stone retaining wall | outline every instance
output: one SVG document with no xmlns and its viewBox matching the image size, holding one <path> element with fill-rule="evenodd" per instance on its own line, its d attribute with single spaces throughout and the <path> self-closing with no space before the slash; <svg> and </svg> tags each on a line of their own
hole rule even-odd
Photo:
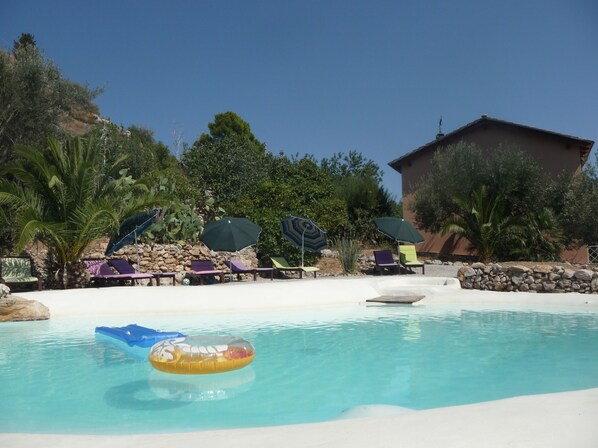
<svg viewBox="0 0 598 448">
<path fill-rule="evenodd" d="M 186 272 L 190 271 L 191 260 L 204 259 L 212 260 L 216 269 L 228 270 L 224 263 L 228 258 L 221 253 L 211 251 L 204 244 L 139 244 L 139 263 L 141 272 L 177 272 L 176 280 L 180 283 Z M 82 258 L 105 259 L 104 253 L 107 245 L 107 241 L 102 240 L 96 242 L 86 250 Z M 137 263 L 137 248 L 134 244 L 126 246 L 108 258 L 124 258 L 136 267 Z M 249 248 L 234 254 L 234 260 L 240 260 L 248 266 L 257 267 L 257 258 L 254 248 Z"/>
<path fill-rule="evenodd" d="M 519 265 L 504 267 L 498 264 L 491 264 L 475 263 L 470 266 L 464 266 L 459 269 L 458 275 L 462 288 L 469 289 L 500 291 L 545 292 L 574 292 L 590 294 L 598 294 L 598 268 L 585 267 L 578 269 L 559 266 L 541 265 L 529 267 Z"/>
</svg>

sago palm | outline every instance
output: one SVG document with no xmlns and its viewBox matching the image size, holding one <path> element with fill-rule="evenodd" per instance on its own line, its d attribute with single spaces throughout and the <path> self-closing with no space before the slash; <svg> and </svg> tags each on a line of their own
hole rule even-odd
<svg viewBox="0 0 598 448">
<path fill-rule="evenodd" d="M 503 197 L 490 195 L 486 187 L 483 186 L 472 192 L 469 197 L 454 197 L 453 201 L 459 210 L 446 220 L 442 227 L 442 233 L 456 233 L 466 238 L 470 243 L 470 249 L 475 251 L 482 261 L 486 262 L 492 259 L 496 250 L 507 235 L 511 233 L 514 222 L 505 212 L 505 201 Z"/>
<path fill-rule="evenodd" d="M 29 241 L 38 240 L 45 244 L 57 263 L 62 267 L 62 283 L 66 288 L 68 264 L 78 260 L 86 247 L 95 239 L 115 231 L 122 220 L 140 210 L 159 204 L 160 200 L 154 193 L 135 194 L 135 182 L 129 178 L 113 179 L 106 177 L 103 173 L 116 171 L 102 167 L 99 146 L 83 139 L 72 139 L 64 145 L 49 137 L 46 150 L 22 149 L 16 151 L 19 157 L 1 169 L 0 192 L 0 205 L 6 206 L 11 212 L 10 220 L 16 240 L 15 249 L 20 252 Z"/>
</svg>

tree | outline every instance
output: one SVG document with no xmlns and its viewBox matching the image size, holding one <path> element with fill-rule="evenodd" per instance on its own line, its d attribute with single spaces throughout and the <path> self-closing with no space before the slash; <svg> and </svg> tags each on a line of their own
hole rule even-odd
<svg viewBox="0 0 598 448">
<path fill-rule="evenodd" d="M 107 120 L 101 120 L 94 128 L 89 135 L 92 139 L 99 141 L 101 154 L 101 164 L 105 168 L 117 165 L 119 170 L 126 168 L 131 176 L 136 179 L 141 179 L 147 176 L 158 178 L 161 172 L 170 170 L 179 166 L 178 162 L 163 143 L 156 141 L 151 130 L 138 126 L 131 126 L 126 129 Z M 106 172 L 110 175 L 115 175 L 115 173 Z"/>
<path fill-rule="evenodd" d="M 556 189 L 555 199 L 557 214 L 557 218 L 561 225 L 568 243 L 576 240 L 588 245 L 598 244 L 598 155 L 597 158 L 597 165 L 587 164 L 582 172 L 573 177 L 562 177 Z"/>
<path fill-rule="evenodd" d="M 51 61 L 46 60 L 35 44 L 34 36 L 23 34 L 14 45 L 13 54 L 0 51 L 0 125 L 0 165 L 12 159 L 16 146 L 43 146 L 49 135 L 63 135 L 60 125 L 61 121 L 76 111 L 88 111 L 97 112 L 97 108 L 91 103 L 92 99 L 100 93 L 99 89 L 93 90 L 63 78 L 58 68 Z"/>
<path fill-rule="evenodd" d="M 444 221 L 441 233 L 456 233 L 466 238 L 470 243 L 470 248 L 476 252 L 482 262 L 487 262 L 493 259 L 495 253 L 501 242 L 507 239 L 513 225 L 512 219 L 505 214 L 505 199 L 499 195 L 493 196 L 485 186 L 481 186 L 466 197 L 454 197 L 453 199 L 456 210 L 453 215 Z"/>
<path fill-rule="evenodd" d="M 346 154 L 340 153 L 334 154 L 330 159 L 324 158 L 320 164 L 323 171 L 331 176 L 333 180 L 337 197 L 346 203 L 347 214 L 349 219 L 346 227 L 342 232 L 347 236 L 363 241 L 367 240 L 375 241 L 378 235 L 373 224 L 374 218 L 382 216 L 396 216 L 402 214 L 395 200 L 386 189 L 382 187 L 382 173 L 377 164 L 356 151 L 351 151 Z"/>
<path fill-rule="evenodd" d="M 326 158 L 322 159 L 321 164 L 322 169 L 327 172 L 332 176 L 336 178 L 357 177 L 365 177 L 374 179 L 378 182 L 382 181 L 382 173 L 379 167 L 374 161 L 366 159 L 362 154 L 352 149 L 349 153 L 335 153 L 330 159 Z"/>
<path fill-rule="evenodd" d="M 202 133 L 199 139 L 200 144 L 214 143 L 225 139 L 229 137 L 237 137 L 242 140 L 246 140 L 252 144 L 257 151 L 264 152 L 266 148 L 264 143 L 260 142 L 252 133 L 250 125 L 234 112 L 229 111 L 221 113 L 215 115 L 214 122 L 208 123 L 209 134 Z"/>
<path fill-rule="evenodd" d="M 558 257 L 560 246 L 560 230 L 549 211 L 551 183 L 531 157 L 516 149 L 499 147 L 484 153 L 471 143 L 462 142 L 435 153 L 430 170 L 417 188 L 411 208 L 415 213 L 417 222 L 420 227 L 432 232 L 451 230 L 466 237 L 480 257 L 487 259 L 494 257 L 500 259 L 525 256 L 552 260 Z M 522 224 L 518 227 L 510 226 L 515 222 Z"/>
<path fill-rule="evenodd" d="M 505 241 L 503 246 L 497 251 L 500 258 L 520 259 L 532 261 L 553 261 L 558 260 L 558 255 L 563 248 L 563 237 L 561 229 L 551 209 L 548 207 L 542 210 L 529 213 L 524 215 L 521 223 L 514 232 L 512 242 Z"/>
<path fill-rule="evenodd" d="M 19 38 L 19 39 L 13 42 L 13 56 L 17 57 L 20 52 L 19 50 L 29 47 L 37 48 L 37 44 L 35 39 L 33 35 L 29 33 L 22 33 Z"/>
<path fill-rule="evenodd" d="M 136 212 L 165 202 L 166 197 L 148 191 L 129 177 L 114 179 L 104 175 L 101 170 L 99 145 L 87 140 L 73 139 L 63 145 L 53 138 L 49 138 L 46 150 L 37 150 L 33 148 L 16 150 L 19 158 L 1 168 L 0 175 L 10 172 L 15 180 L 0 179 L 0 205 L 7 206 L 11 212 L 9 222 L 16 235 L 16 250 L 20 251 L 31 241 L 38 240 L 44 243 L 62 271 L 62 283 L 65 288 L 68 283 L 68 271 L 73 263 L 77 261 L 90 242 L 97 238 L 118 230 L 119 223 Z"/>
<path fill-rule="evenodd" d="M 475 189 L 487 183 L 482 173 L 486 172 L 484 159 L 481 153 L 474 144 L 460 143 L 435 153 L 431 163 L 430 170 L 417 187 L 413 203 L 409 205 L 415 213 L 415 217 L 418 227 L 435 233 L 440 232 L 446 220 L 454 214 L 458 212 L 458 208 L 453 199 L 454 197 L 463 198 L 468 198 Z"/>
<path fill-rule="evenodd" d="M 280 227 L 280 219 L 290 214 L 311 219 L 327 232 L 331 239 L 347 224 L 346 208 L 344 202 L 336 197 L 333 183 L 331 177 L 321 169 L 311 156 L 289 158 L 281 153 L 277 155 L 268 154 L 266 158 L 268 173 L 266 179 L 259 185 L 255 195 L 243 197 L 237 204 L 234 215 L 246 217 L 262 227 L 258 248 L 258 256 L 265 262 L 269 256 L 284 254 L 291 263 L 300 263 L 301 252 L 283 237 Z M 306 263 L 313 263 L 315 256 L 311 253 L 306 253 Z"/>
<path fill-rule="evenodd" d="M 207 142 L 196 141 L 191 148 L 186 148 L 181 158 L 182 165 L 192 183 L 198 189 L 210 191 L 218 203 L 229 211 L 240 198 L 247 196 L 251 197 L 255 196 L 258 185 L 263 182 L 267 174 L 266 155 L 261 152 L 256 152 L 255 147 L 248 139 L 235 135 L 230 135 L 221 139 Z"/>
</svg>

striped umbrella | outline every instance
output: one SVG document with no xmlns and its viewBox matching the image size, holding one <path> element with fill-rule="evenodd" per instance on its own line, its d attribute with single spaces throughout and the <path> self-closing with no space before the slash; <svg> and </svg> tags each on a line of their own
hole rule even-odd
<svg viewBox="0 0 598 448">
<path fill-rule="evenodd" d="M 289 215 L 280 221 L 283 234 L 286 238 L 302 250 L 302 255 L 301 266 L 304 266 L 304 251 L 306 250 L 317 252 L 327 247 L 327 233 L 325 232 L 309 219 Z"/>
</svg>

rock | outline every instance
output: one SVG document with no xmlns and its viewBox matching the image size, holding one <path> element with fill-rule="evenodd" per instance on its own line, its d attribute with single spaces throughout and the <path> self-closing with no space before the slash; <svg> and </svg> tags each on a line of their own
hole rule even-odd
<svg viewBox="0 0 598 448">
<path fill-rule="evenodd" d="M 563 279 L 572 279 L 575 275 L 575 271 L 570 269 L 565 269 L 561 275 Z"/>
<path fill-rule="evenodd" d="M 496 264 L 496 263 L 491 265 L 492 269 L 490 270 L 495 273 L 498 273 L 502 271 L 502 266 L 500 264 Z"/>
<path fill-rule="evenodd" d="M 516 265 L 506 268 L 508 269 L 506 270 L 512 273 L 525 273 L 530 271 L 530 269 L 524 266 Z"/>
<path fill-rule="evenodd" d="M 470 277 L 474 277 L 476 276 L 476 272 L 473 268 L 469 267 L 463 267 L 458 271 L 466 278 Z"/>
<path fill-rule="evenodd" d="M 572 282 L 570 279 L 563 279 L 558 282 L 558 286 L 565 289 L 569 288 L 571 286 Z"/>
<path fill-rule="evenodd" d="M 591 282 L 591 290 L 594 291 L 598 291 L 598 277 L 594 277 Z"/>
<path fill-rule="evenodd" d="M 593 276 L 593 271 L 585 269 L 580 269 L 582 270 L 575 271 L 575 278 L 584 281 L 591 281 Z"/>
<path fill-rule="evenodd" d="M 546 274 L 552 272 L 552 266 L 546 265 L 536 265 L 538 266 L 534 266 L 533 270 L 535 273 Z"/>
<path fill-rule="evenodd" d="M 50 317 L 49 309 L 44 305 L 37 301 L 33 300 L 28 300 L 10 295 L 12 296 L 0 299 L 0 322 L 19 321 L 46 320 Z"/>
<path fill-rule="evenodd" d="M 485 269 L 486 265 L 485 264 L 480 262 L 475 262 L 477 263 L 473 263 L 471 267 L 474 269 Z"/>
<path fill-rule="evenodd" d="M 0 284 L 0 299 L 2 299 L 10 295 L 10 289 L 7 285 L 3 284 Z"/>
<path fill-rule="evenodd" d="M 514 285 L 518 287 L 523 283 L 523 278 L 524 277 L 515 275 L 511 277 L 511 280 Z"/>
</svg>

